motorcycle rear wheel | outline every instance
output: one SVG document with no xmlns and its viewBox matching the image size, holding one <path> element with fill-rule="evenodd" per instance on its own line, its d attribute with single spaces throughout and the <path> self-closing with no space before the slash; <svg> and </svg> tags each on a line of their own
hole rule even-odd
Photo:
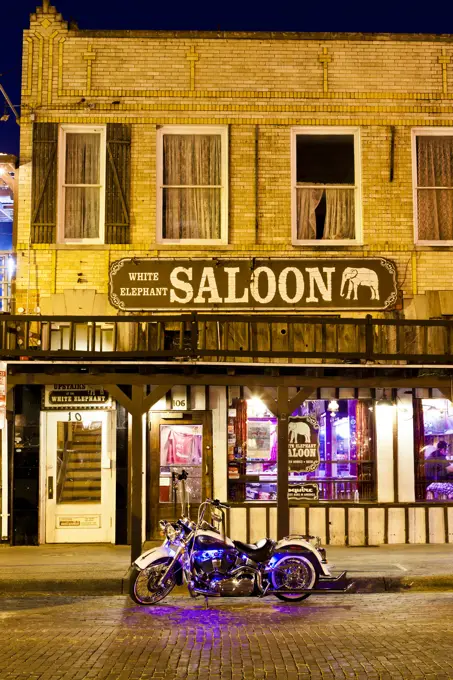
<svg viewBox="0 0 453 680">
<path fill-rule="evenodd" d="M 293 582 L 293 587 L 300 588 L 315 588 L 318 580 L 318 574 L 312 562 L 308 557 L 300 555 L 285 556 L 276 563 L 275 569 L 272 575 L 272 584 L 275 589 L 280 589 L 283 587 L 288 587 L 288 593 L 275 593 L 275 596 L 279 599 L 286 602 L 301 602 L 309 597 L 311 593 L 291 593 L 290 587 Z"/>
<path fill-rule="evenodd" d="M 132 600 L 141 605 L 153 605 L 165 598 L 172 590 L 176 584 L 175 574 L 171 571 L 168 575 L 164 584 L 159 587 L 156 584 L 172 559 L 166 558 L 153 563 L 147 568 L 140 570 L 134 565 L 130 580 L 129 589 L 129 594 Z"/>
</svg>

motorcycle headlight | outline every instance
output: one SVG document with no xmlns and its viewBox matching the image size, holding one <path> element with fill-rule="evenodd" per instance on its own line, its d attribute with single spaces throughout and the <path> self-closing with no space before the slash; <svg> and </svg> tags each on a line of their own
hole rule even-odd
<svg viewBox="0 0 453 680">
<path fill-rule="evenodd" d="M 167 539 L 171 542 L 174 542 L 178 537 L 180 532 L 179 529 L 175 528 L 172 524 L 168 523 L 166 526 L 165 531 Z"/>
</svg>

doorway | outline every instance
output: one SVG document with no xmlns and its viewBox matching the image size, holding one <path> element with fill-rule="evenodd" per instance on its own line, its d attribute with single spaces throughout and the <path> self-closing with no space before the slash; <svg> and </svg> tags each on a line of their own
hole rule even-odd
<svg viewBox="0 0 453 680">
<path fill-rule="evenodd" d="M 191 519 L 196 519 L 200 503 L 212 494 L 212 471 L 213 467 L 212 450 L 212 417 L 209 411 L 193 411 L 191 412 L 150 412 L 150 424 L 150 457 L 149 474 L 150 503 L 148 512 L 150 537 L 159 538 L 159 519 L 167 519 L 173 521 L 181 516 L 181 498 L 175 484 L 176 478 L 184 469 L 188 474 L 186 485 L 187 499 Z"/>
<path fill-rule="evenodd" d="M 45 543 L 114 542 L 114 514 L 115 504 L 114 467 L 115 459 L 112 432 L 112 412 L 102 411 L 61 411 L 46 413 L 45 454 Z"/>
</svg>

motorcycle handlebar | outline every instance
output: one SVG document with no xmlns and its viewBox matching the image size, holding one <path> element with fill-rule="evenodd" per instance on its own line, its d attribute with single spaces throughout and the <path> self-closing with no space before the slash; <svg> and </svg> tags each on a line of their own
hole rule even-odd
<svg viewBox="0 0 453 680">
<path fill-rule="evenodd" d="M 231 507 L 230 506 L 224 503 L 222 503 L 217 499 L 206 499 L 206 501 L 213 505 L 215 507 L 224 509 L 228 509 Z"/>
</svg>

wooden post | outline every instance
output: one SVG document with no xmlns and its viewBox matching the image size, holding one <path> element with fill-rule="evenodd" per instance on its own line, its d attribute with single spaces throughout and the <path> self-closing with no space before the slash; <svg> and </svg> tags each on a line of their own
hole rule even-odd
<svg viewBox="0 0 453 680">
<path fill-rule="evenodd" d="M 131 500 L 131 563 L 142 553 L 142 496 L 143 474 L 143 420 L 142 407 L 144 392 L 143 387 L 132 385 L 132 407 L 131 411 L 132 419 L 132 435 L 131 440 L 132 446 L 131 465 L 132 469 Z"/>
<path fill-rule="evenodd" d="M 289 401 L 288 396 L 288 387 L 279 386 L 277 389 L 277 406 L 278 428 L 278 447 L 277 470 L 277 538 L 281 539 L 289 534 L 289 513 L 288 490 L 288 417 L 290 414 L 288 412 Z"/>
<path fill-rule="evenodd" d="M 143 465 L 143 415 L 175 384 L 172 383 L 155 387 L 147 396 L 144 385 L 132 385 L 132 398 L 130 399 L 117 384 L 106 384 L 105 386 L 112 396 L 127 409 L 132 418 L 131 437 L 131 458 L 130 465 L 131 471 L 130 502 L 129 506 L 130 516 L 131 563 L 142 553 L 142 535 L 143 513 L 142 509 L 143 493 L 143 478 L 144 474 Z"/>
</svg>

